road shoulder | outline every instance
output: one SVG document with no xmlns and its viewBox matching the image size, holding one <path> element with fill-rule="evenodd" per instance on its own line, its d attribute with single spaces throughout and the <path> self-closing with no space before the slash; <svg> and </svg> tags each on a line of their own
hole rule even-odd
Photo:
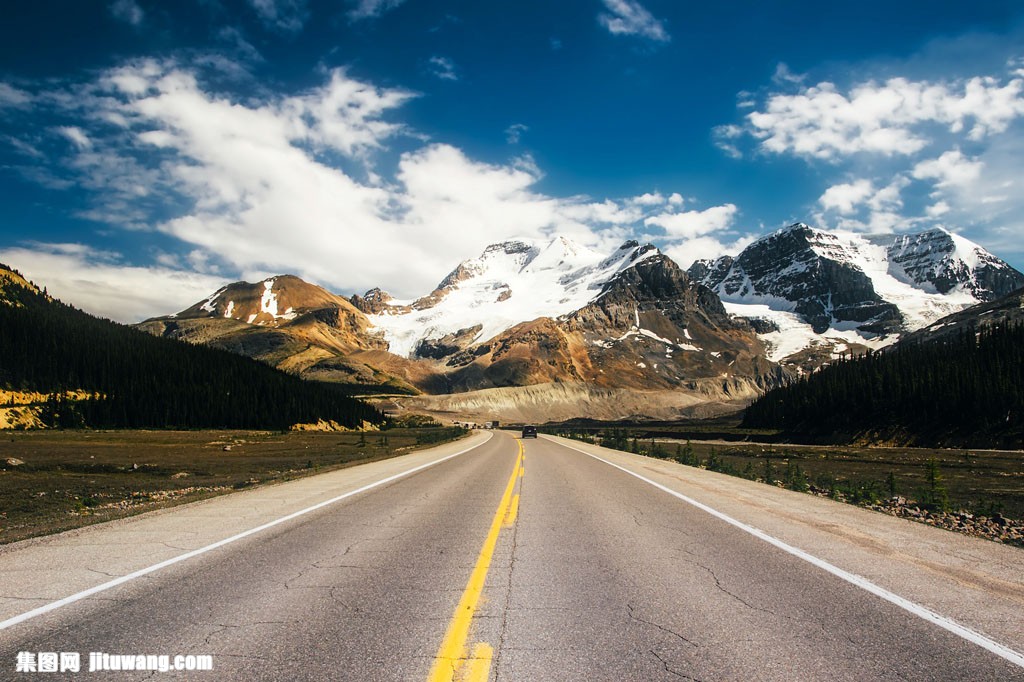
<svg viewBox="0 0 1024 682">
<path fill-rule="evenodd" d="M 292 481 L 270 485 L 48 536 L 29 539 L 0 547 L 0 622 L 122 577 L 208 546 L 405 472 L 478 447 L 490 439 L 490 432 L 474 432 L 467 438 L 401 456 L 351 467 Z"/>
</svg>

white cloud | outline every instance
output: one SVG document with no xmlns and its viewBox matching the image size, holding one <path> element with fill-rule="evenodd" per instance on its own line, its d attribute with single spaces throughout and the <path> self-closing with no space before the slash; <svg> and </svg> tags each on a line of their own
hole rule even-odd
<svg viewBox="0 0 1024 682">
<path fill-rule="evenodd" d="M 144 12 L 138 4 L 133 0 L 115 0 L 110 6 L 110 11 L 113 17 L 119 20 L 134 26 L 139 26 L 143 21 L 145 16 Z"/>
<path fill-rule="evenodd" d="M 715 145 L 733 159 L 739 159 L 743 157 L 742 153 L 739 149 L 735 141 L 742 137 L 746 131 L 743 127 L 732 124 L 717 126 L 711 130 Z M 754 106 L 751 102 L 750 106 Z"/>
<path fill-rule="evenodd" d="M 678 213 L 664 213 L 644 219 L 644 224 L 648 227 L 652 226 L 661 227 L 671 239 L 691 239 L 711 233 L 727 229 L 731 226 L 738 211 L 737 207 L 731 203 L 709 208 L 702 211 L 690 211 Z"/>
<path fill-rule="evenodd" d="M 863 178 L 829 187 L 817 201 L 824 211 L 814 216 L 814 221 L 824 226 L 828 225 L 845 230 L 881 234 L 915 226 L 918 220 L 902 215 L 903 202 L 902 191 L 912 182 L 904 175 L 897 175 L 887 184 L 878 187 L 875 182 Z"/>
<path fill-rule="evenodd" d="M 603 202 L 588 202 L 575 204 L 563 201 L 559 206 L 559 215 L 590 226 L 605 225 L 630 225 L 642 219 L 644 214 L 641 206 L 628 199 L 624 205 L 610 199 Z"/>
<path fill-rule="evenodd" d="M 629 202 L 642 206 L 658 206 L 666 203 L 667 199 L 659 192 L 654 192 L 652 193 L 646 193 L 632 198 Z"/>
<path fill-rule="evenodd" d="M 1017 77 L 1004 82 L 992 77 L 976 77 L 966 80 L 950 82 L 911 81 L 905 78 L 892 78 L 882 83 L 869 81 L 855 85 L 845 92 L 827 80 L 810 87 L 801 87 L 795 94 L 775 93 L 769 96 L 762 109 L 747 114 L 744 127 L 724 126 L 716 131 L 722 139 L 735 139 L 743 131 L 755 138 L 765 152 L 821 159 L 832 159 L 859 153 L 869 153 L 887 156 L 917 154 L 929 144 L 931 136 L 927 126 L 939 124 L 954 134 L 965 134 L 968 139 L 976 141 L 1005 131 L 1011 122 L 1024 115 L 1024 79 Z"/>
<path fill-rule="evenodd" d="M 16 88 L 4 82 L 0 82 L 0 108 L 7 107 L 23 107 L 30 103 L 32 96 L 23 90 Z"/>
<path fill-rule="evenodd" d="M 772 81 L 778 85 L 783 85 L 789 83 L 801 84 L 807 78 L 802 74 L 796 74 L 792 72 L 786 63 L 781 62 L 777 64 L 776 69 L 772 77 Z M 746 95 L 745 100 L 749 100 L 749 93 L 742 93 Z M 742 102 L 736 105 L 742 107 Z M 753 102 L 750 102 L 750 106 L 753 106 Z"/>
<path fill-rule="evenodd" d="M 865 179 L 859 179 L 849 183 L 842 183 L 830 186 L 817 201 L 825 211 L 833 211 L 843 216 L 849 216 L 865 208 L 875 212 L 890 212 L 903 206 L 901 191 L 909 184 L 909 180 L 902 176 L 897 176 L 887 185 L 877 189 L 872 181 Z"/>
<path fill-rule="evenodd" d="M 438 56 L 432 56 L 429 60 L 430 68 L 433 75 L 440 79 L 445 80 L 457 81 L 459 79 L 454 62 L 450 58 Z"/>
<path fill-rule="evenodd" d="M 228 26 L 219 30 L 217 36 L 220 40 L 229 45 L 233 48 L 233 52 L 236 58 L 249 63 L 257 63 L 265 61 L 262 55 L 245 37 L 241 30 L 235 27 Z"/>
<path fill-rule="evenodd" d="M 524 124 L 517 123 L 508 127 L 505 131 L 506 140 L 508 144 L 519 144 L 523 134 L 529 130 L 529 127 Z"/>
<path fill-rule="evenodd" d="M 742 158 L 750 141 L 760 156 L 786 155 L 807 161 L 825 181 L 813 205 L 805 206 L 809 219 L 825 227 L 876 233 L 913 230 L 935 225 L 963 230 L 966 235 L 990 248 L 999 247 L 1009 253 L 1024 253 L 1024 247 L 1013 245 L 1006 235 L 1019 234 L 1024 224 L 1024 200 L 1020 192 L 1019 158 L 1024 151 L 1024 71 L 1011 59 L 1002 75 L 979 74 L 956 78 L 865 78 L 844 86 L 824 77 L 812 86 L 780 64 L 767 91 L 759 95 L 741 91 L 737 96 L 738 123 L 717 126 L 712 133 L 716 145 L 731 157 Z M 920 74 L 931 57 L 923 55 L 910 62 Z M 891 65 L 886 72 L 899 73 Z"/>
<path fill-rule="evenodd" d="M 657 19 L 645 8 L 638 2 L 634 0 L 602 0 L 608 12 L 599 14 L 598 20 L 601 25 L 614 35 L 633 35 L 659 42 L 669 42 L 671 38 L 664 25 L 663 21 Z"/>
<path fill-rule="evenodd" d="M 80 150 L 86 150 L 92 147 L 92 143 L 88 136 L 78 126 L 63 126 L 57 128 L 57 131 L 67 138 L 70 141 Z"/>
<path fill-rule="evenodd" d="M 734 240 L 724 242 L 712 236 L 700 236 L 678 242 L 665 248 L 663 252 L 675 261 L 681 268 L 686 269 L 695 261 L 699 259 L 714 259 L 724 255 L 736 255 L 756 240 L 757 235 L 745 235 Z"/>
<path fill-rule="evenodd" d="M 336 69 L 323 85 L 301 92 L 237 100 L 209 88 L 201 73 L 184 68 L 179 62 L 147 60 L 112 68 L 86 87 L 48 95 L 52 115 L 68 120 L 59 134 L 80 141 L 60 164 L 61 170 L 92 197 L 95 205 L 79 214 L 108 228 L 118 226 L 135 231 L 121 236 L 152 255 L 153 267 L 132 267 L 89 252 L 71 254 L 50 249 L 26 249 L 20 260 L 51 264 L 44 276 L 56 271 L 59 255 L 78 278 L 111 283 L 84 300 L 68 286 L 69 300 L 106 315 L 146 317 L 175 311 L 201 298 L 191 289 L 185 302 L 141 294 L 130 307 L 123 306 L 115 291 L 132 286 L 145 270 L 165 282 L 191 267 L 208 294 L 220 278 L 249 279 L 288 271 L 344 294 L 384 286 L 400 297 L 415 297 L 432 288 L 457 261 L 477 254 L 488 244 L 517 236 L 543 238 L 558 234 L 609 252 L 646 224 L 663 227 L 669 246 L 728 227 L 737 209 L 732 204 L 681 214 L 682 195 L 651 192 L 621 199 L 549 196 L 536 189 L 543 174 L 529 155 L 486 164 L 449 144 L 429 143 L 391 118 L 412 95 L 406 91 L 376 87 Z M 378 168 L 387 146 L 400 135 L 408 147 L 390 168 Z"/>
<path fill-rule="evenodd" d="M 269 28 L 287 33 L 297 33 L 302 29 L 308 17 L 307 0 L 248 0 L 263 24 Z"/>
<path fill-rule="evenodd" d="M 348 15 L 352 21 L 374 18 L 396 8 L 402 4 L 406 0 L 354 0 L 353 4 L 355 5 Z"/>
<path fill-rule="evenodd" d="M 51 295 L 93 314 L 126 323 L 132 323 L 153 315 L 158 311 L 168 312 L 181 310 L 204 298 L 223 284 L 222 278 L 166 267 L 135 267 L 117 262 L 116 254 L 102 253 L 80 244 L 65 244 L 53 245 L 39 244 L 29 248 L 20 247 L 0 249 L 0 261 L 21 271 L 27 278 L 46 288 Z"/>
<path fill-rule="evenodd" d="M 910 180 L 903 176 L 897 176 L 887 185 L 874 192 L 867 202 L 869 208 L 874 211 L 883 211 L 899 209 L 903 207 L 902 190 L 910 184 Z"/>
<path fill-rule="evenodd" d="M 835 210 L 839 213 L 845 215 L 853 213 L 859 205 L 863 203 L 874 191 L 873 185 L 869 180 L 861 179 L 851 183 L 845 183 L 834 185 L 828 188 L 819 199 L 819 203 L 826 210 Z"/>
<path fill-rule="evenodd" d="M 912 174 L 915 179 L 934 179 L 936 188 L 959 187 L 968 186 L 975 182 L 981 175 L 985 163 L 967 158 L 958 150 L 952 150 L 944 153 L 937 158 L 920 162 L 913 169 Z"/>
</svg>

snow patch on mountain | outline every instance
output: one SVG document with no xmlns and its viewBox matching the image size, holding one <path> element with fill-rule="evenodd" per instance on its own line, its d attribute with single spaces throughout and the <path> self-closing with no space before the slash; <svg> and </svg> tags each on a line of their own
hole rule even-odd
<svg viewBox="0 0 1024 682">
<path fill-rule="evenodd" d="M 414 356 L 420 340 L 436 339 L 481 325 L 473 339 L 473 343 L 485 341 L 522 322 L 544 317 L 556 318 L 582 308 L 600 295 L 606 283 L 622 271 L 658 254 L 654 247 L 627 242 L 609 257 L 561 236 L 549 241 L 520 239 L 490 245 L 478 258 L 465 261 L 442 282 L 432 296 L 414 301 L 391 300 L 381 313 L 367 315 L 371 323 L 383 332 L 392 353 L 407 357 Z"/>
<path fill-rule="evenodd" d="M 223 293 L 227 287 L 223 287 L 215 292 L 200 305 L 200 309 L 205 312 L 212 314 L 216 314 L 215 302 Z"/>
<path fill-rule="evenodd" d="M 863 333 L 855 329 L 838 325 L 821 334 L 816 333 L 810 325 L 794 312 L 775 309 L 765 304 L 749 304 L 722 302 L 729 313 L 741 317 L 769 322 L 775 328 L 772 332 L 759 333 L 758 337 L 764 342 L 768 350 L 767 355 L 770 360 L 777 362 L 816 344 L 825 343 L 837 344 L 837 348 L 845 349 L 851 343 L 862 345 L 876 350 L 895 343 L 900 335 L 881 336 Z"/>
</svg>

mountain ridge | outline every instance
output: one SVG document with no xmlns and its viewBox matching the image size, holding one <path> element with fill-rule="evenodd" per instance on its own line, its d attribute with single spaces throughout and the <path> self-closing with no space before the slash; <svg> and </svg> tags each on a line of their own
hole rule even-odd
<svg viewBox="0 0 1024 682">
<path fill-rule="evenodd" d="M 729 311 L 759 325 L 761 338 L 774 347 L 771 357 L 781 362 L 821 349 L 826 357 L 855 348 L 881 348 L 896 341 L 899 336 L 928 325 L 943 316 L 984 301 L 994 299 L 1024 285 L 1024 275 L 973 242 L 940 227 L 910 235 L 866 235 L 822 230 L 797 222 L 757 240 L 737 255 L 693 262 L 687 272 L 720 295 Z"/>
<path fill-rule="evenodd" d="M 686 271 L 652 245 L 630 240 L 606 254 L 559 237 L 544 240 L 510 239 L 487 246 L 479 256 L 461 261 L 427 294 L 399 301 L 379 287 L 347 298 L 288 275 L 229 285 L 178 314 L 148 320 L 140 326 L 151 333 L 213 345 L 245 354 L 304 377 L 362 385 L 372 392 L 424 393 L 423 404 L 432 396 L 564 383 L 612 391 L 683 391 L 731 410 L 768 389 L 844 356 L 886 346 L 943 312 L 956 312 L 982 296 L 992 296 L 1024 276 L 971 242 L 943 230 L 884 237 L 833 233 L 798 223 L 761 238 L 736 257 L 694 262 Z M 531 396 L 568 396 L 572 392 L 534 391 Z"/>
</svg>

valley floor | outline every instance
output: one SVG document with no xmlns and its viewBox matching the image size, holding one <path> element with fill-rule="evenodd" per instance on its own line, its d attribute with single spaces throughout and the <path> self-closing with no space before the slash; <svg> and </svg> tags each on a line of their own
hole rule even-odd
<svg viewBox="0 0 1024 682">
<path fill-rule="evenodd" d="M 0 436 L 0 544 L 56 532 L 210 497 L 266 483 L 276 482 L 404 454 L 421 447 L 456 437 L 462 431 L 446 428 L 407 428 L 368 432 L 166 431 L 127 430 L 117 431 L 71 430 L 7 431 Z"/>
</svg>

